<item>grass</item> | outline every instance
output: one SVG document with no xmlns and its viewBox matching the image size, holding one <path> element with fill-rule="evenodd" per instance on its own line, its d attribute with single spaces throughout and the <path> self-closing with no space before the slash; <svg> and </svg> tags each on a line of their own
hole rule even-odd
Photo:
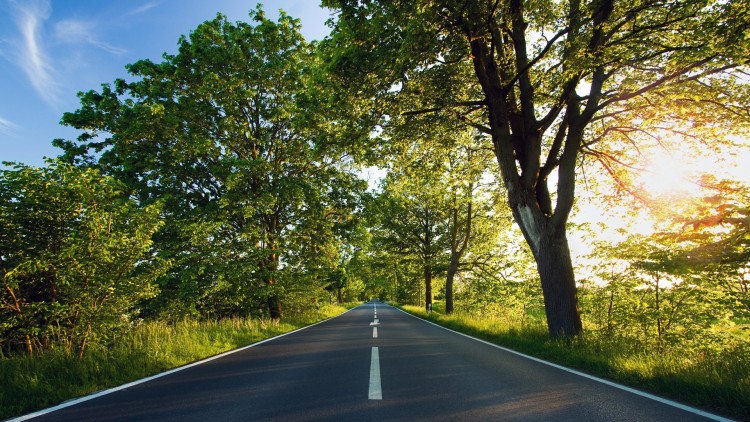
<svg viewBox="0 0 750 422">
<path fill-rule="evenodd" d="M 657 348 L 634 344 L 621 338 L 608 338 L 602 335 L 587 334 L 568 341 L 550 339 L 544 325 L 539 322 L 521 325 L 502 320 L 461 314 L 447 315 L 441 313 L 438 305 L 430 316 L 420 307 L 404 305 L 403 309 L 412 314 L 446 327 L 533 356 L 640 389 L 684 403 L 741 420 L 750 420 L 750 343 L 741 340 L 728 341 L 720 347 L 693 349 L 680 345 L 664 346 Z"/>
<path fill-rule="evenodd" d="M 17 356 L 0 360 L 0 419 L 13 417 L 57 404 L 67 400 L 152 375 L 268 338 L 276 336 L 342 313 L 348 307 L 335 305 L 322 308 L 319 312 L 284 319 L 280 323 L 254 319 L 231 319 L 216 321 L 200 321 L 187 320 L 177 323 L 151 322 L 142 324 L 114 342 L 110 347 L 92 347 L 81 360 L 60 350 L 52 350 L 33 357 Z"/>
</svg>

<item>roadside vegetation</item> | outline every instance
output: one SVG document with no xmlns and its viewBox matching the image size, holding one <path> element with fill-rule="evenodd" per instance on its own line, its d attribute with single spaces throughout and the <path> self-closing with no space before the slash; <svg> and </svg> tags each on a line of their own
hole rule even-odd
<svg viewBox="0 0 750 422">
<path fill-rule="evenodd" d="M 430 315 L 419 306 L 401 305 L 402 309 L 419 317 L 459 332 L 464 333 L 519 352 L 616 382 L 738 420 L 750 420 L 750 343 L 739 339 L 701 347 L 676 343 L 660 345 L 643 344 L 589 330 L 583 335 L 571 340 L 552 339 L 548 336 L 542 319 L 533 317 L 524 324 L 505 318 L 476 315 L 461 312 L 450 315 L 444 314 L 442 304 L 437 303 Z"/>
<path fill-rule="evenodd" d="M 311 311 L 286 318 L 281 322 L 268 319 L 246 318 L 235 318 L 213 321 L 184 320 L 171 323 L 160 321 L 145 322 L 113 339 L 110 344 L 94 346 L 81 358 L 71 355 L 64 349 L 52 349 L 33 356 L 17 355 L 0 359 L 0 381 L 4 387 L 0 391 L 0 420 L 58 404 L 64 401 L 133 381 L 285 333 L 340 314 L 355 304 L 322 306 L 319 311 Z"/>
</svg>

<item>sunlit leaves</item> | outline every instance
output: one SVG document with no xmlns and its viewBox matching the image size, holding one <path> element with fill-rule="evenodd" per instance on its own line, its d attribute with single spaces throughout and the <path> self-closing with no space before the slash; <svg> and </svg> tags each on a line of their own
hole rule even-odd
<svg viewBox="0 0 750 422">
<path fill-rule="evenodd" d="M 161 280 L 163 295 L 153 302 L 153 312 L 164 312 L 168 318 L 196 312 L 210 316 L 246 315 L 265 311 L 278 319 L 283 292 L 302 291 L 307 286 L 312 296 L 319 294 L 320 281 L 339 260 L 341 239 L 352 229 L 351 218 L 363 186 L 328 143 L 335 131 L 326 112 L 331 108 L 314 106 L 328 96 L 311 46 L 299 34 L 300 22 L 282 13 L 276 22 L 269 20 L 260 6 L 250 13 L 250 22 L 230 22 L 222 15 L 202 24 L 180 40 L 178 54 L 165 56 L 161 64 L 143 60 L 128 66 L 133 82 L 116 81 L 116 91 L 106 84 L 100 93 L 92 92 L 82 95 L 82 109 L 64 116 L 64 122 L 86 131 L 79 138 L 79 144 L 67 143 L 67 154 L 73 157 L 102 145 L 106 150 L 96 164 L 125 182 L 144 201 L 164 200 L 167 225 L 156 238 L 160 252 L 175 259 L 175 269 Z M 98 145 L 91 141 L 95 134 L 107 131 Z"/>
<path fill-rule="evenodd" d="M 593 284 L 587 287 L 590 320 L 598 328 L 619 336 L 631 337 L 645 342 L 662 341 L 689 341 L 693 344 L 709 344 L 737 318 L 746 318 L 750 309 L 748 267 L 750 260 L 747 237 L 748 229 L 747 188 L 732 182 L 722 182 L 706 177 L 701 182 L 704 195 L 675 201 L 659 210 L 660 219 L 656 227 L 658 231 L 647 234 L 630 234 L 624 241 L 609 245 L 599 243 L 592 257 L 596 259 L 591 269 L 595 275 Z"/>
<path fill-rule="evenodd" d="M 127 326 L 130 313 L 134 311 L 139 300 L 150 298 L 156 294 L 154 282 L 166 269 L 166 263 L 153 255 L 151 237 L 161 225 L 158 203 L 141 208 L 123 194 L 124 186 L 94 170 L 83 170 L 51 161 L 47 167 L 35 168 L 18 165 L 0 173 L 0 254 L 4 289 L 0 300 L 4 323 L 2 327 L 3 347 L 13 350 L 23 344 L 27 352 L 43 347 L 64 346 L 70 352 L 81 355 L 89 342 L 102 344 L 118 327 Z"/>
</svg>

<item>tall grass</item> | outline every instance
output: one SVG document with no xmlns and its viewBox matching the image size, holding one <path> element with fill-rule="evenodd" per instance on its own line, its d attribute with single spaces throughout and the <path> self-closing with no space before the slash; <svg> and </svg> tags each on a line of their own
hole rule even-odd
<svg viewBox="0 0 750 422">
<path fill-rule="evenodd" d="M 445 315 L 436 311 L 429 315 L 420 307 L 405 305 L 401 307 L 408 312 L 441 325 L 523 353 L 657 394 L 684 403 L 742 420 L 750 420 L 750 345 L 747 341 L 726 339 L 723 343 L 700 348 L 678 344 L 655 346 L 634 343 L 623 338 L 610 337 L 595 333 L 589 333 L 568 341 L 551 339 L 542 323 L 538 321 L 524 324 L 519 324 L 505 319 L 481 317 L 464 314 Z"/>
<path fill-rule="evenodd" d="M 153 322 L 144 323 L 116 339 L 106 347 L 91 347 L 81 360 L 59 349 L 47 351 L 32 357 L 18 356 L 0 359 L 0 419 L 16 416 L 56 404 L 72 398 L 119 385 L 284 333 L 339 314 L 347 310 L 344 306 L 333 305 L 322 308 L 319 312 L 299 315 L 284 319 L 280 323 L 267 320 L 247 319 L 229 319 L 217 321 L 203 321 L 185 320 L 177 323 Z"/>
</svg>

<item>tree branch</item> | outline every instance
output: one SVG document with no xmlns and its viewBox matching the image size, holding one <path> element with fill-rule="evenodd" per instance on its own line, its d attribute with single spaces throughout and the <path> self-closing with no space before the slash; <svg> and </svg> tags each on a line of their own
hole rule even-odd
<svg viewBox="0 0 750 422">
<path fill-rule="evenodd" d="M 688 73 L 692 70 L 708 63 L 716 57 L 709 57 L 694 63 L 692 63 L 684 68 L 663 76 L 649 84 L 635 91 L 618 95 L 613 97 L 608 100 L 603 102 L 599 105 L 598 109 L 602 109 L 613 103 L 624 101 L 634 98 L 668 83 L 673 80 Z M 725 70 L 725 67 L 711 71 L 704 72 L 700 75 L 715 73 Z M 695 76 L 682 80 L 681 83 L 701 76 L 696 74 Z M 728 69 L 735 66 L 727 66 Z"/>
<path fill-rule="evenodd" d="M 486 105 L 486 102 L 482 100 L 483 101 L 466 101 L 460 102 L 447 106 L 434 107 L 403 112 L 400 114 L 404 116 L 409 116 L 425 114 L 438 112 L 449 108 L 458 107 L 481 106 Z"/>
</svg>

